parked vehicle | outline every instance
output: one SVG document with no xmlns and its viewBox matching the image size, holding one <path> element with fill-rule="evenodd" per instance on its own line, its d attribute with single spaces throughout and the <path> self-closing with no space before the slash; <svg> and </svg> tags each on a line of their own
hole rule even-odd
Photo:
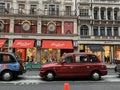
<svg viewBox="0 0 120 90">
<path fill-rule="evenodd" d="M 115 72 L 119 74 L 120 76 L 120 60 L 114 60 L 115 68 L 114 67 Z"/>
<path fill-rule="evenodd" d="M 43 65 L 40 70 L 40 74 L 39 74 L 43 79 L 48 80 L 53 80 L 58 77 L 63 78 L 69 77 L 69 78 L 73 77 L 71 78 L 78 77 L 89 77 L 93 79 L 94 80 L 100 80 L 101 78 L 101 76 L 106 75 L 107 75 L 107 69 L 105 64 L 101 62 L 97 56 L 93 54 L 87 53 L 83 53 L 77 52 L 79 53 L 68 53 L 63 56 L 62 57 L 60 60 L 60 62 L 47 64 Z"/>
<path fill-rule="evenodd" d="M 23 75 L 21 74 L 25 73 L 25 69 L 22 63 L 22 62 L 17 54 L 6 52 L 0 52 L 0 78 L 5 81 L 9 81 L 13 79 L 14 78 L 15 78 L 19 75 Z"/>
</svg>

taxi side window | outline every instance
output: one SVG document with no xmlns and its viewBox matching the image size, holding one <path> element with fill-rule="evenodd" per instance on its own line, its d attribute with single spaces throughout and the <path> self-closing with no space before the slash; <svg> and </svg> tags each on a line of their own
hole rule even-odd
<svg viewBox="0 0 120 90">
<path fill-rule="evenodd" d="M 65 62 L 68 63 L 72 63 L 73 61 L 73 57 L 72 56 L 68 56 L 65 58 Z"/>
<path fill-rule="evenodd" d="M 87 56 L 85 55 L 76 55 L 76 63 L 81 63 L 88 62 Z"/>
<path fill-rule="evenodd" d="M 90 62 L 99 62 L 98 58 L 94 55 L 89 55 L 89 58 Z"/>
<path fill-rule="evenodd" d="M 1 56 L 0 59 L 0 63 L 10 63 L 15 62 L 15 60 L 12 55 L 4 54 L 2 55 L 0 55 Z"/>
</svg>

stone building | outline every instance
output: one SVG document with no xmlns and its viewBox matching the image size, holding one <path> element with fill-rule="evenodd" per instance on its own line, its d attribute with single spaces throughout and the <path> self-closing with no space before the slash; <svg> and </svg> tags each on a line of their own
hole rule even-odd
<svg viewBox="0 0 120 90">
<path fill-rule="evenodd" d="M 120 60 L 120 5 L 120 1 L 118 0 L 0 0 L 0 51 L 6 51 L 18 53 L 24 62 L 29 55 L 29 57 L 33 56 L 34 62 L 39 62 L 46 63 L 48 58 L 52 61 L 58 61 L 61 56 L 64 53 L 76 51 L 85 52 L 89 52 L 94 53 L 99 56 L 102 61 L 108 63 L 113 63 L 113 60 L 116 59 Z"/>
</svg>

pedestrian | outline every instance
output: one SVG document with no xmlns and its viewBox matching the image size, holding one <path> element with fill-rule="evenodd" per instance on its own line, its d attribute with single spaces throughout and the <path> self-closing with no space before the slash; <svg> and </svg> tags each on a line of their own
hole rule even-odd
<svg viewBox="0 0 120 90">
<path fill-rule="evenodd" d="M 50 57 L 48 55 L 46 62 L 49 63 L 51 62 Z"/>
<path fill-rule="evenodd" d="M 29 56 L 27 56 L 26 61 L 27 62 L 29 62 Z"/>
<path fill-rule="evenodd" d="M 34 57 L 32 56 L 31 55 L 30 62 L 33 62 L 34 61 Z"/>
</svg>

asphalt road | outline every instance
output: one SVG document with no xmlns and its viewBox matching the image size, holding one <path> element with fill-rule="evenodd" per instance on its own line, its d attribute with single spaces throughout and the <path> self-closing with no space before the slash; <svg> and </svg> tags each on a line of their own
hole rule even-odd
<svg viewBox="0 0 120 90">
<path fill-rule="evenodd" d="M 71 82 L 70 84 L 69 82 L 70 88 L 70 90 L 119 90 L 120 88 L 120 81 L 119 83 L 117 82 L 118 83 L 111 82 L 107 83 L 99 82 L 91 82 L 93 83 L 87 82 Z M 38 85 L 20 85 L 6 84 L 0 84 L 0 90 L 64 90 L 64 83 L 58 83 L 60 82 L 56 83 L 42 83 Z"/>
<path fill-rule="evenodd" d="M 103 77 L 102 78 L 100 81 L 93 81 L 89 79 L 84 78 L 80 79 L 58 79 L 54 81 L 50 82 L 49 81 L 45 81 L 41 80 L 42 79 L 38 76 L 39 72 L 38 70 L 32 71 L 27 71 L 24 75 L 19 77 L 18 79 L 8 82 L 0 81 L 0 90 L 64 90 L 64 84 L 67 83 L 70 85 L 70 90 L 119 90 L 120 88 L 120 79 L 116 73 L 115 73 L 113 69 L 109 69 L 108 71 L 108 75 Z"/>
</svg>

